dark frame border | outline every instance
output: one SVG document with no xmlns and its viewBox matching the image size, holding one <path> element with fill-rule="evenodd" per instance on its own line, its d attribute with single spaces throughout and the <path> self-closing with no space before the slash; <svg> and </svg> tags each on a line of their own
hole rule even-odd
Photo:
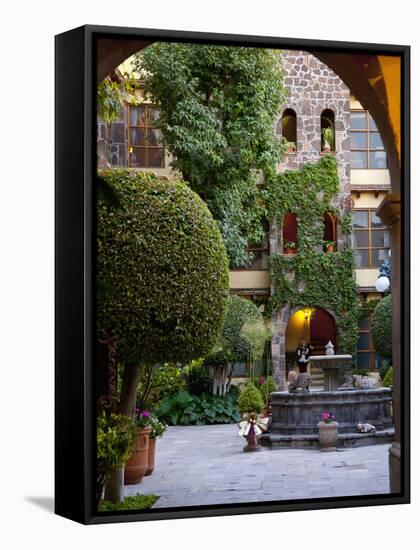
<svg viewBox="0 0 420 550">
<path fill-rule="evenodd" d="M 410 338 L 410 260 L 409 256 L 410 234 L 409 207 L 410 181 L 410 46 L 360 43 L 162 30 L 112 27 L 87 25 L 55 36 L 55 213 L 55 505 L 55 513 L 78 522 L 89 524 L 306 510 L 410 503 L 410 497 Z M 401 494 L 373 495 L 242 504 L 181 507 L 151 510 L 141 512 L 97 513 L 94 507 L 95 404 L 93 399 L 94 271 L 94 196 L 92 184 L 96 168 L 96 41 L 98 37 L 142 39 L 311 50 L 347 53 L 368 53 L 400 56 L 402 69 L 401 121 L 402 125 L 401 199 L 402 203 L 401 284 L 402 311 L 401 318 L 401 363 L 405 366 L 401 373 L 401 434 L 403 453 L 401 465 Z"/>
</svg>

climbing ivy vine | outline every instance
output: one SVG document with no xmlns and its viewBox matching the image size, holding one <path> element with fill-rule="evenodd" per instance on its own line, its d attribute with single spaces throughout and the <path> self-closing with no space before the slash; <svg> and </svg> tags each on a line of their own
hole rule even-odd
<svg viewBox="0 0 420 550">
<path fill-rule="evenodd" d="M 292 255 L 274 254 L 270 255 L 270 269 L 274 292 L 268 302 L 267 312 L 282 308 L 288 302 L 292 308 L 298 306 L 303 307 L 322 308 L 333 313 L 336 318 L 338 352 L 355 354 L 358 329 L 358 314 L 353 252 L 350 237 L 352 229 L 348 203 L 344 200 L 342 204 L 337 199 L 339 191 L 339 178 L 337 172 L 337 163 L 333 155 L 325 155 L 317 163 L 308 163 L 300 170 L 288 171 L 278 174 L 265 185 L 264 193 L 268 220 L 277 224 L 280 232 L 285 214 L 289 212 L 297 214 L 298 223 L 298 252 Z M 341 236 L 337 251 L 333 253 L 324 253 L 323 248 L 323 218 L 325 211 L 336 215 L 337 223 L 341 230 Z"/>
</svg>

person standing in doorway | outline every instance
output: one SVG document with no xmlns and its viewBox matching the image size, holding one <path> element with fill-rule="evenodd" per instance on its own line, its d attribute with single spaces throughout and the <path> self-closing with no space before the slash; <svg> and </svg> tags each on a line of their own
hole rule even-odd
<svg viewBox="0 0 420 550">
<path fill-rule="evenodd" d="M 306 340 L 301 340 L 299 345 L 296 351 L 296 358 L 300 373 L 307 373 L 307 367 L 311 353 L 312 346 L 307 344 Z"/>
</svg>

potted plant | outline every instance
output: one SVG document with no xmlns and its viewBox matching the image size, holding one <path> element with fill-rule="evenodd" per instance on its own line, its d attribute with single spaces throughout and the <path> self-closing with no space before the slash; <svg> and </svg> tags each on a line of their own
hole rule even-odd
<svg viewBox="0 0 420 550">
<path fill-rule="evenodd" d="M 338 422 L 335 421 L 335 417 L 328 411 L 324 411 L 322 414 L 321 420 L 318 424 L 319 436 L 319 442 L 321 451 L 335 451 L 338 440 Z"/>
<path fill-rule="evenodd" d="M 327 253 L 333 253 L 335 250 L 335 243 L 334 241 L 330 241 L 326 240 L 325 242 L 324 240 L 324 248 Z"/>
<path fill-rule="evenodd" d="M 151 475 L 154 469 L 155 465 L 155 457 L 156 441 L 166 430 L 168 426 L 164 423 L 159 420 L 153 413 L 150 417 L 150 423 L 151 431 L 149 435 L 148 461 L 148 467 L 145 476 Z"/>
<path fill-rule="evenodd" d="M 329 152 L 332 150 L 334 141 L 334 130 L 330 125 L 329 127 L 323 128 L 322 131 L 322 143 L 323 141 L 322 150 L 324 152 Z"/>
<path fill-rule="evenodd" d="M 288 255 L 293 254 L 295 249 L 297 248 L 297 243 L 293 241 L 289 241 L 285 240 L 283 244 L 284 253 Z"/>
<path fill-rule="evenodd" d="M 287 147 L 286 152 L 286 153 L 291 154 L 296 152 L 296 144 L 293 142 L 287 142 L 286 147 Z"/>
<path fill-rule="evenodd" d="M 97 422 L 97 493 L 96 495 L 98 507 L 103 495 L 104 486 L 110 478 L 115 469 L 123 468 L 125 464 L 132 454 L 136 437 L 137 430 L 132 418 L 128 416 L 102 412 L 98 417 Z"/>
<path fill-rule="evenodd" d="M 151 431 L 150 420 L 150 414 L 148 410 L 141 411 L 140 409 L 136 408 L 134 412 L 134 419 L 137 431 L 135 447 L 134 453 L 126 464 L 124 472 L 124 484 L 135 484 L 140 483 L 148 468 L 149 435 Z"/>
</svg>

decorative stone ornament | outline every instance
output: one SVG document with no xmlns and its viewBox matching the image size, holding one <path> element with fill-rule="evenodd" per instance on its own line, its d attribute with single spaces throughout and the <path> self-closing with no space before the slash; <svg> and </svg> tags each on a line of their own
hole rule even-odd
<svg viewBox="0 0 420 550">
<path fill-rule="evenodd" d="M 333 345 L 331 341 L 329 341 L 325 347 L 326 351 L 326 355 L 335 355 L 334 345 Z"/>
<path fill-rule="evenodd" d="M 327 422 L 321 421 L 318 423 L 319 437 L 319 443 L 321 451 L 326 452 L 336 451 L 336 445 L 338 441 L 338 422 L 334 421 Z"/>
</svg>

